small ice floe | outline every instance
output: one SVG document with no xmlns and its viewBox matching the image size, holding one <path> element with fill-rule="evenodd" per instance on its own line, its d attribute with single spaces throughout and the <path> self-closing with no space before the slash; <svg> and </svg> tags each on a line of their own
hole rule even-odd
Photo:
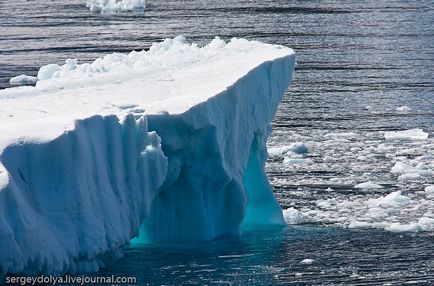
<svg viewBox="0 0 434 286">
<path fill-rule="evenodd" d="M 371 181 L 366 181 L 368 182 L 361 183 L 354 186 L 354 188 L 359 189 L 379 189 L 384 187 L 378 184 L 376 184 Z"/>
<path fill-rule="evenodd" d="M 424 216 L 420 220 L 419 218 L 418 224 L 423 231 L 433 231 L 434 229 L 434 218 Z"/>
<path fill-rule="evenodd" d="M 359 228 L 370 228 L 383 229 L 390 225 L 386 222 L 380 222 L 362 221 L 354 220 L 349 223 L 348 228 L 352 229 Z"/>
<path fill-rule="evenodd" d="M 402 113 L 406 113 L 412 110 L 411 109 L 411 108 L 405 105 L 403 106 L 398 107 L 397 106 L 396 111 Z"/>
<path fill-rule="evenodd" d="M 311 159 L 307 158 L 297 158 L 285 157 L 283 161 L 284 164 L 293 165 L 309 165 L 314 163 Z"/>
<path fill-rule="evenodd" d="M 434 185 L 430 185 L 430 186 L 425 187 L 425 191 L 427 199 L 428 198 L 434 198 Z"/>
<path fill-rule="evenodd" d="M 313 264 L 314 260 L 315 259 L 304 259 L 299 263 L 301 264 L 308 265 Z"/>
<path fill-rule="evenodd" d="M 406 224 L 394 223 L 393 223 L 389 226 L 385 227 L 386 232 L 387 231 L 396 232 L 416 232 L 421 231 L 420 226 L 416 223 Z"/>
<path fill-rule="evenodd" d="M 376 199 L 372 199 L 368 200 L 367 204 L 368 202 L 369 207 L 394 208 L 398 208 L 403 207 L 411 203 L 411 199 L 404 195 L 403 196 L 401 191 L 395 191 L 383 197 L 383 196 Z"/>
<path fill-rule="evenodd" d="M 357 134 L 353 132 L 343 132 L 341 133 L 328 133 L 324 135 L 324 137 L 331 138 L 348 138 L 357 137 Z"/>
<path fill-rule="evenodd" d="M 394 173 L 398 174 L 413 173 L 424 173 L 429 170 L 427 166 L 427 165 L 422 162 L 417 165 L 414 167 L 410 165 L 399 161 L 395 163 L 395 165 L 391 168 L 391 172 Z"/>
<path fill-rule="evenodd" d="M 18 76 L 12 77 L 9 82 L 11 86 L 12 85 L 16 86 L 29 85 L 35 85 L 38 79 L 37 77 L 25 75 L 20 75 Z"/>
<path fill-rule="evenodd" d="M 324 155 L 323 162 L 326 163 L 332 163 L 337 161 L 337 159 L 333 157 L 326 155 L 325 157 Z"/>
<path fill-rule="evenodd" d="M 294 225 L 301 224 L 305 222 L 305 216 L 299 211 L 293 208 L 289 208 L 284 210 L 283 209 L 283 213 L 284 219 L 287 224 Z"/>
<path fill-rule="evenodd" d="M 57 64 L 49 64 L 41 67 L 40 68 L 38 72 L 37 77 L 37 78 L 39 81 L 46 80 L 52 78 L 55 73 L 62 68 Z"/>
<path fill-rule="evenodd" d="M 426 231 L 430 231 L 434 230 L 434 219 L 432 218 L 427 217 L 423 217 L 416 223 L 405 224 L 397 223 L 393 223 L 391 224 L 387 227 L 385 227 L 385 230 L 393 232 L 411 232 Z"/>
<path fill-rule="evenodd" d="M 414 166 L 398 161 L 395 164 L 391 169 L 391 173 L 400 174 L 398 178 L 399 181 L 408 181 L 417 180 L 421 178 L 422 177 L 427 177 L 434 176 L 434 171 L 428 168 L 428 167 L 425 163 L 421 162 Z"/>
<path fill-rule="evenodd" d="M 277 157 L 282 156 L 289 153 L 300 154 L 304 154 L 309 152 L 308 148 L 305 144 L 300 142 L 296 142 L 291 145 L 287 146 L 276 147 L 272 147 L 268 148 L 268 155 L 271 157 Z"/>
<path fill-rule="evenodd" d="M 399 176 L 398 177 L 398 181 L 416 181 L 420 179 L 421 177 L 421 175 L 417 173 L 405 173 L 407 174 L 403 174 Z"/>
<path fill-rule="evenodd" d="M 86 4 L 90 11 L 94 13 L 111 13 L 121 11 L 144 11 L 145 7 L 145 0 L 88 0 Z"/>
<path fill-rule="evenodd" d="M 389 131 L 385 132 L 384 137 L 387 140 L 425 140 L 429 137 L 428 133 L 423 131 L 423 129 L 417 128 L 413 129 L 400 131 Z"/>
</svg>

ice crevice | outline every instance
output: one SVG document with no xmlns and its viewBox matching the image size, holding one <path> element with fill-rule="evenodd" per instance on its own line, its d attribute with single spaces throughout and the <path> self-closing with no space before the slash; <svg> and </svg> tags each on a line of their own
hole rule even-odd
<svg viewBox="0 0 434 286">
<path fill-rule="evenodd" d="M 42 273 L 59 274 L 67 272 L 97 271 L 107 258 L 120 256 L 119 250 L 133 238 L 140 242 L 210 239 L 226 235 L 239 235 L 242 226 L 284 224 L 282 211 L 273 194 L 264 169 L 267 153 L 265 144 L 270 132 L 270 125 L 282 97 L 291 81 L 295 63 L 295 53 L 289 48 L 238 39 L 226 43 L 218 38 L 203 48 L 177 37 L 154 45 L 149 52 L 135 52 L 128 56 L 114 55 L 83 66 L 77 64 L 62 66 L 32 87 L 13 88 L 0 91 L 0 194 L 0 273 Z M 172 81 L 160 81 L 165 69 Z M 184 57 L 178 63 L 179 49 Z M 100 69 L 99 64 L 109 68 Z"/>
</svg>

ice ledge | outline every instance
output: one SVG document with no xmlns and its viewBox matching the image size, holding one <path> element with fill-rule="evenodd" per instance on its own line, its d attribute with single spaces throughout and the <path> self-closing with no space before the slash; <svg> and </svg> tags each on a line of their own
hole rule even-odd
<svg viewBox="0 0 434 286">
<path fill-rule="evenodd" d="M 266 153 L 265 143 L 270 131 L 269 124 L 285 91 L 291 80 L 295 62 L 294 51 L 283 47 L 236 39 L 226 44 L 218 38 L 203 48 L 188 44 L 182 37 L 155 45 L 147 52 L 133 52 L 128 55 L 112 54 L 90 64 L 77 65 L 74 61 L 69 61 L 39 82 L 35 88 L 17 88 L 0 91 L 0 135 L 0 272 L 33 272 L 56 273 L 97 270 L 108 256 L 118 253 L 119 248 L 138 233 L 141 224 L 140 241 L 150 241 L 194 239 L 210 239 L 223 235 L 239 235 L 241 225 L 284 224 L 281 210 L 271 190 L 264 168 Z"/>
</svg>

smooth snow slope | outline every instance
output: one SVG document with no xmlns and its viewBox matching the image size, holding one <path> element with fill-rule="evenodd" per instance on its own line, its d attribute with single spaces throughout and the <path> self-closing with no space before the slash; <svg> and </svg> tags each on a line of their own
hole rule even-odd
<svg viewBox="0 0 434 286">
<path fill-rule="evenodd" d="M 0 252 L 1 272 L 38 272 L 55 273 L 97 270 L 105 257 L 118 254 L 118 249 L 138 234 L 140 223 L 142 228 L 139 240 L 148 241 L 191 239 L 211 239 L 221 235 L 239 234 L 241 225 L 284 224 L 282 212 L 272 192 L 263 168 L 266 157 L 265 143 L 270 131 L 269 125 L 285 90 L 291 81 L 295 60 L 293 51 L 285 47 L 234 39 L 227 43 L 217 38 L 203 48 L 188 43 L 182 36 L 153 45 L 148 51 L 108 55 L 89 64 L 79 64 L 74 60 L 67 60 L 63 66 L 51 65 L 40 68 L 36 87 L 19 87 L 0 91 Z"/>
</svg>

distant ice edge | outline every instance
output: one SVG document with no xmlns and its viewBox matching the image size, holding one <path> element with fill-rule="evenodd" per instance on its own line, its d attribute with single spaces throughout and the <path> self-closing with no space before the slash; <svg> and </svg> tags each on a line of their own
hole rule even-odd
<svg viewBox="0 0 434 286">
<path fill-rule="evenodd" d="M 257 66 L 225 91 L 177 115 L 152 115 L 135 118 L 131 115 L 123 119 L 113 116 L 97 116 L 77 121 L 74 129 L 47 143 L 23 143 L 7 147 L 0 156 L 0 176 L 9 176 L 8 184 L 0 187 L 0 261 L 1 273 L 23 272 L 34 273 L 53 273 L 97 271 L 106 257 L 120 255 L 119 249 L 137 235 L 141 224 L 139 241 L 210 239 L 224 235 L 238 235 L 242 225 L 284 224 L 282 212 L 273 194 L 264 169 L 266 157 L 266 141 L 270 131 L 270 125 L 282 97 L 291 81 L 296 57 L 292 54 Z"/>
</svg>

